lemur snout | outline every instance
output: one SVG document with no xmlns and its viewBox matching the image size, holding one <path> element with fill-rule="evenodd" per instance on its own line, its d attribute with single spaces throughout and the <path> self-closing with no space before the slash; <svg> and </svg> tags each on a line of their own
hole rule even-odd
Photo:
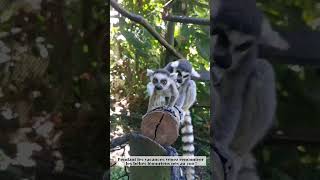
<svg viewBox="0 0 320 180">
<path fill-rule="evenodd" d="M 158 85 L 155 86 L 156 90 L 162 90 L 162 86 Z"/>
</svg>

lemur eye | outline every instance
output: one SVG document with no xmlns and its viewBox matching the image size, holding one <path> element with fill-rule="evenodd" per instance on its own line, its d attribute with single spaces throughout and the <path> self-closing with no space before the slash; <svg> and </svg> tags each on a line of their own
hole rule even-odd
<svg viewBox="0 0 320 180">
<path fill-rule="evenodd" d="M 185 78 L 189 77 L 189 74 L 185 75 L 182 77 Z"/>
<path fill-rule="evenodd" d="M 157 78 L 153 78 L 153 81 L 151 81 L 155 84 L 158 83 L 158 79 Z"/>
<path fill-rule="evenodd" d="M 252 41 L 249 41 L 245 42 L 236 47 L 235 46 L 235 51 L 244 51 L 248 49 L 252 46 L 253 42 Z"/>
<path fill-rule="evenodd" d="M 168 84 L 167 83 L 167 80 L 161 80 L 160 82 L 164 85 Z"/>
<path fill-rule="evenodd" d="M 178 76 L 182 76 L 181 71 L 177 71 Z"/>
</svg>

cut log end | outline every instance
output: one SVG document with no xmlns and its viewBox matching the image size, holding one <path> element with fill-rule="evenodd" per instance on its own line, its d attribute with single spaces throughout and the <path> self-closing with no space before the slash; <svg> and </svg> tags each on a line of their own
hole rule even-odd
<svg viewBox="0 0 320 180">
<path fill-rule="evenodd" d="M 175 110 L 169 111 L 163 110 L 159 109 L 161 110 L 152 111 L 147 113 L 143 118 L 141 125 L 141 130 L 143 135 L 148 137 L 152 139 L 162 145 L 172 145 L 177 139 L 179 135 L 179 122 L 180 120 L 179 115 Z"/>
</svg>

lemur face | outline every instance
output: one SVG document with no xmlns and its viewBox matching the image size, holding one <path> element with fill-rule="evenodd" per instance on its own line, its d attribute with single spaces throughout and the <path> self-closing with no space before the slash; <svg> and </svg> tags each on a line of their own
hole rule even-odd
<svg viewBox="0 0 320 180">
<path fill-rule="evenodd" d="M 188 60 L 182 59 L 169 63 L 166 67 L 166 68 L 169 72 L 176 73 L 177 73 L 176 83 L 178 87 L 179 87 L 189 80 L 193 77 L 199 78 L 200 76 L 200 74 L 196 71 L 193 68 L 191 64 Z"/>
<path fill-rule="evenodd" d="M 183 71 L 183 70 L 178 69 L 176 70 L 177 76 L 177 83 L 181 85 L 182 84 L 183 84 L 190 79 L 190 72 Z"/>
<path fill-rule="evenodd" d="M 224 26 L 222 27 L 217 26 L 212 29 L 211 35 L 213 36 L 213 40 L 211 44 L 212 54 L 211 54 L 213 59 L 217 66 L 222 68 L 225 69 L 232 69 L 236 67 L 242 59 L 245 59 L 242 57 L 246 56 L 251 49 L 256 46 L 256 38 L 252 35 L 247 34 L 237 31 L 228 29 L 228 28 Z"/>
<path fill-rule="evenodd" d="M 168 89 L 168 83 L 169 85 L 168 80 L 169 82 L 168 76 L 165 75 L 160 73 L 157 73 L 153 75 L 152 82 L 154 85 L 156 90 L 163 90 Z"/>
<path fill-rule="evenodd" d="M 171 75 L 168 71 L 164 70 L 155 70 L 157 71 L 150 70 L 148 69 L 147 75 L 149 76 L 151 81 L 155 88 L 155 90 L 156 90 L 160 91 L 169 89 L 171 84 L 174 83 L 174 82 L 176 78 L 176 73 L 171 73 Z"/>
</svg>

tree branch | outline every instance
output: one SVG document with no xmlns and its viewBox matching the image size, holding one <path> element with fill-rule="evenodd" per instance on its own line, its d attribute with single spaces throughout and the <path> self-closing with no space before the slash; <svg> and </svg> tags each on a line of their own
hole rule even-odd
<svg viewBox="0 0 320 180">
<path fill-rule="evenodd" d="M 121 14 L 126 17 L 135 22 L 141 25 L 147 29 L 151 34 L 154 37 L 158 40 L 160 44 L 161 44 L 170 52 L 177 57 L 183 59 L 185 59 L 185 57 L 173 48 L 158 32 L 145 20 L 142 16 L 131 13 L 124 9 L 125 8 L 120 7 L 118 3 L 114 0 L 110 0 L 111 6 Z"/>
<path fill-rule="evenodd" d="M 279 145 L 305 145 L 320 146 L 319 132 L 318 129 L 313 128 L 297 129 L 288 128 L 286 129 L 274 129 L 270 131 L 270 132 L 262 144 Z"/>
<path fill-rule="evenodd" d="M 110 149 L 115 148 L 117 146 L 119 146 L 128 142 L 130 138 L 131 134 L 131 133 L 127 134 L 126 134 L 120 137 L 114 138 L 116 139 L 112 139 L 110 145 Z"/>
<path fill-rule="evenodd" d="M 209 19 L 199 18 L 195 18 L 183 16 L 177 16 L 168 14 L 164 14 L 162 17 L 162 19 L 168 21 L 173 22 L 177 22 L 189 24 L 204 25 L 208 26 L 210 25 L 210 21 Z"/>
</svg>

